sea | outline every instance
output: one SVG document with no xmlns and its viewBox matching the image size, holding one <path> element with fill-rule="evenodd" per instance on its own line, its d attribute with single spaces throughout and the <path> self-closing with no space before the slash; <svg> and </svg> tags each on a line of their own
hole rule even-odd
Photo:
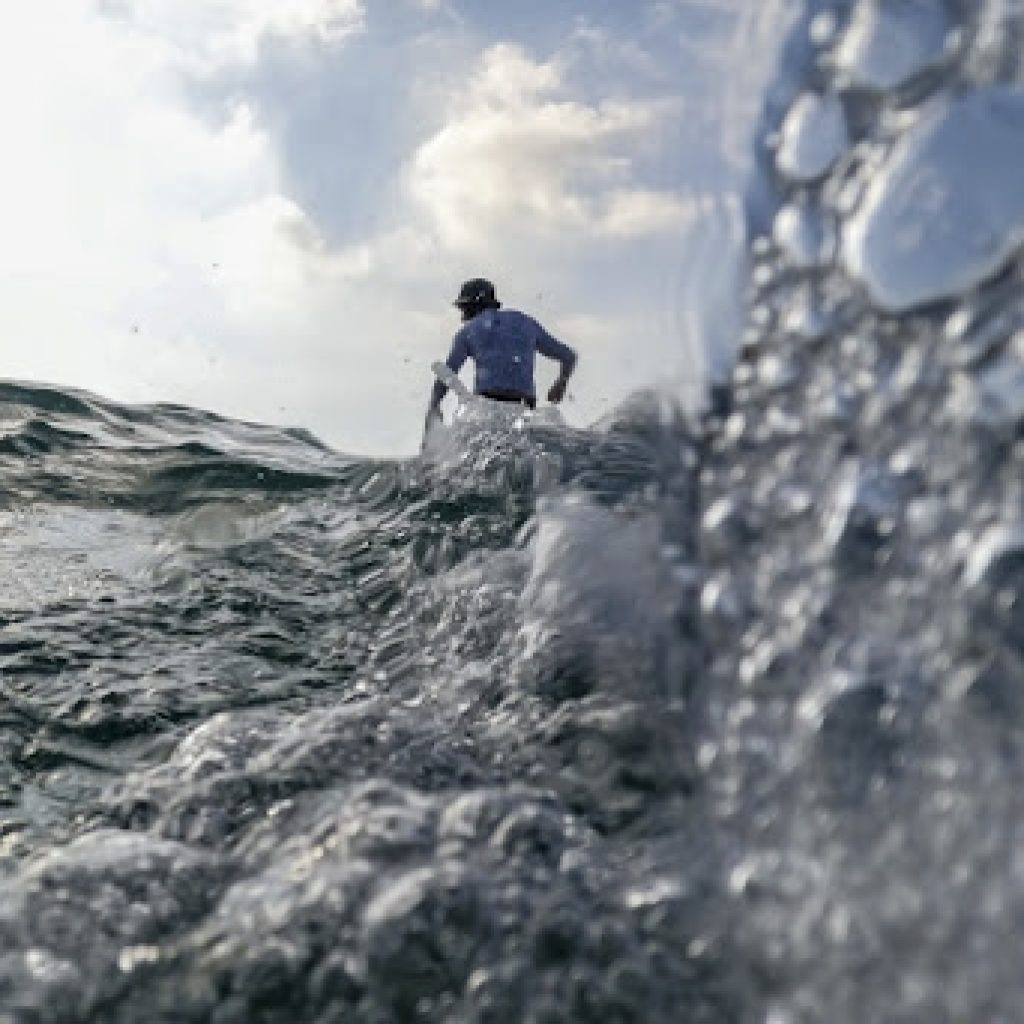
<svg viewBox="0 0 1024 1024">
<path fill-rule="evenodd" d="M 47 383 L 0 380 L 0 1024 L 389 1024 L 402 1022 L 658 1024 L 1010 1024 L 1024 1020 L 1024 290 L 1023 4 L 1015 0 L 860 0 L 808 5 L 765 98 L 749 204 L 748 274 L 736 362 L 697 411 L 656 389 L 636 394 L 587 430 L 513 412 L 469 408 L 409 459 L 374 460 L 341 454 L 306 431 L 234 421 L 182 405 L 126 405 Z"/>
</svg>

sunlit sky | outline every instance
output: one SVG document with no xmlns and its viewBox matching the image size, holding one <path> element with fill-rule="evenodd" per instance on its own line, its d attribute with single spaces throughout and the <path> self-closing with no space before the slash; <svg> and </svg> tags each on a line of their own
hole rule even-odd
<svg viewBox="0 0 1024 1024">
<path fill-rule="evenodd" d="M 282 0 L 63 0 L 6 6 L 0 38 L 0 120 L 5 132 L 0 202 L 0 376 L 89 388 L 117 401 L 177 401 L 244 418 L 306 427 L 342 451 L 408 455 L 418 444 L 434 359 L 444 357 L 459 320 L 450 303 L 465 277 L 490 276 L 505 304 L 531 312 L 582 356 L 564 411 L 570 423 L 588 424 L 638 387 L 656 383 L 690 389 L 705 374 L 703 351 L 727 347 L 737 305 L 735 255 L 742 247 L 742 196 L 751 171 L 750 139 L 786 26 L 786 0 Z M 541 388 L 554 376 L 554 366 L 538 366 Z"/>
</svg>

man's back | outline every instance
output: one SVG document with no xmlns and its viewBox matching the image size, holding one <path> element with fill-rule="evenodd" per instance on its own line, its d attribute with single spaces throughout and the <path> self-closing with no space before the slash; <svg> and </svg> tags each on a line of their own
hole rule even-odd
<svg viewBox="0 0 1024 1024">
<path fill-rule="evenodd" d="M 519 311 L 502 309 L 491 282 L 483 278 L 473 278 L 464 283 L 454 304 L 461 312 L 464 326 L 455 334 L 446 364 L 456 374 L 469 357 L 475 361 L 475 393 L 498 400 L 523 402 L 531 408 L 537 403 L 534 376 L 535 357 L 538 352 L 560 363 L 560 374 L 548 391 L 548 400 L 554 404 L 561 402 L 577 361 L 575 350 L 555 339 L 533 318 Z M 432 422 L 441 420 L 441 403 L 448 389 L 445 381 L 437 380 L 433 386 L 427 413 L 424 438 Z"/>
<path fill-rule="evenodd" d="M 550 336 L 536 320 L 521 312 L 509 309 L 486 309 L 464 324 L 454 337 L 448 364 L 456 373 L 468 357 L 474 360 L 476 372 L 475 391 L 481 394 L 492 392 L 535 396 L 534 369 L 536 352 L 563 362 L 575 360 L 571 349 Z"/>
</svg>

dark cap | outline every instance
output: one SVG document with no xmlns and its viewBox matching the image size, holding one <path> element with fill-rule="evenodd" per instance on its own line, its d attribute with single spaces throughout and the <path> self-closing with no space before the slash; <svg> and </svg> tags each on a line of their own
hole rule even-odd
<svg viewBox="0 0 1024 1024">
<path fill-rule="evenodd" d="M 481 278 L 474 278 L 463 283 L 458 297 L 452 304 L 460 308 L 476 308 L 499 307 L 495 292 L 494 285 L 488 280 Z"/>
</svg>

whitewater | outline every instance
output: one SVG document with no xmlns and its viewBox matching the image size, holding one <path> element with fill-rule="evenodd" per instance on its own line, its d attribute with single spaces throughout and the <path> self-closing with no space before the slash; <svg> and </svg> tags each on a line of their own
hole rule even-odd
<svg viewBox="0 0 1024 1024">
<path fill-rule="evenodd" d="M 1024 608 L 1024 361 L 1021 6 L 1010 1 L 861 0 L 811 6 L 797 24 L 765 106 L 749 203 L 749 277 L 735 367 L 700 416 L 652 389 L 587 430 L 503 410 L 461 417 L 419 458 L 374 461 L 340 454 L 304 431 L 244 423 L 175 405 L 124 406 L 72 388 L 0 380 L 0 1024 L 99 1022 L 664 1022 L 780 1024 L 1022 1021 Z"/>
</svg>

